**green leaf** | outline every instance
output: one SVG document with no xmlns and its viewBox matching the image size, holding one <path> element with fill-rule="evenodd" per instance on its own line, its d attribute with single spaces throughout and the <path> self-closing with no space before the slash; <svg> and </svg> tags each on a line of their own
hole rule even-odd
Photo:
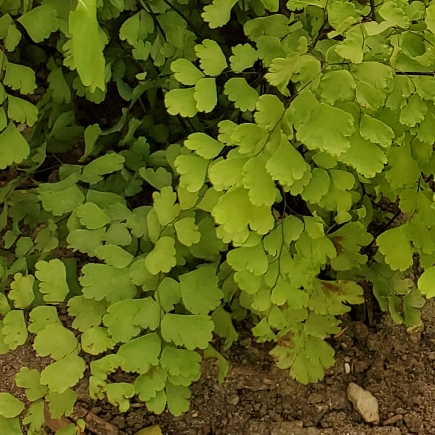
<svg viewBox="0 0 435 435">
<path fill-rule="evenodd" d="M 35 297 L 33 290 L 35 279 L 33 275 L 27 275 L 23 276 L 20 272 L 14 275 L 14 281 L 10 284 L 11 290 L 8 295 L 8 298 L 14 301 L 15 308 L 27 308 L 33 301 Z"/>
<path fill-rule="evenodd" d="M 311 92 L 306 92 L 296 97 L 290 108 L 290 113 L 297 131 L 296 137 L 310 149 L 316 149 L 327 152 L 333 156 L 337 156 L 347 150 L 350 146 L 349 136 L 351 136 L 355 130 L 354 123 L 354 119 L 351 114 L 342 110 L 323 103 L 318 103 Z"/>
<path fill-rule="evenodd" d="M 112 266 L 116 268 L 123 269 L 129 266 L 132 262 L 134 258 L 131 254 L 126 251 L 119 246 L 110 244 L 98 246 L 95 250 L 95 253 L 98 258 L 105 261 L 105 263 Z"/>
<path fill-rule="evenodd" d="M 180 385 L 175 385 L 170 382 L 166 382 L 166 388 L 167 404 L 169 412 L 175 416 L 179 416 L 188 410 L 190 405 L 188 399 L 190 396 L 190 391 L 187 387 Z"/>
<path fill-rule="evenodd" d="M 221 302 L 223 295 L 222 291 L 218 286 L 218 278 L 215 269 L 210 266 L 206 266 L 197 269 L 191 272 L 179 276 L 180 284 L 181 294 L 185 307 L 194 314 L 206 314 L 216 308 Z"/>
<path fill-rule="evenodd" d="M 424 271 L 418 280 L 418 288 L 421 293 L 429 299 L 435 297 L 435 266 L 432 266 Z"/>
<path fill-rule="evenodd" d="M 70 355 L 45 367 L 42 371 L 40 381 L 42 385 L 47 385 L 51 392 L 63 393 L 70 387 L 74 387 L 83 376 L 86 368 L 86 364 L 84 360 L 78 356 L 70 353 Z"/>
<path fill-rule="evenodd" d="M 101 358 L 97 360 L 93 360 L 90 365 L 91 374 L 96 377 L 103 381 L 107 379 L 108 374 L 115 372 L 118 367 L 123 363 L 124 359 L 118 355 L 112 353 Z"/>
<path fill-rule="evenodd" d="M 9 87 L 14 90 L 19 90 L 22 95 L 32 94 L 37 87 L 35 79 L 35 72 L 30 68 L 26 66 L 21 65 L 8 62 L 6 65 L 6 70 L 5 75 L 3 80 L 3 84 Z"/>
<path fill-rule="evenodd" d="M 188 60 L 183 58 L 179 58 L 171 63 L 171 70 L 173 71 L 175 79 L 184 85 L 191 85 L 195 86 L 198 82 L 198 81 L 204 77 L 204 74 L 195 66 Z"/>
<path fill-rule="evenodd" d="M 173 310 L 175 305 L 179 302 L 181 298 L 181 294 L 180 283 L 169 277 L 165 277 L 161 282 L 158 287 L 157 292 L 159 304 L 160 304 L 164 311 L 169 312 Z"/>
<path fill-rule="evenodd" d="M 163 187 L 160 192 L 154 192 L 153 194 L 154 206 L 153 204 L 154 209 L 157 214 L 159 222 L 163 227 L 174 221 L 180 212 L 180 208 L 179 204 L 176 204 L 176 195 L 171 186 L 167 187 Z"/>
<path fill-rule="evenodd" d="M 15 97 L 11 95 L 8 95 L 8 117 L 16 122 L 25 123 L 30 127 L 34 125 L 37 120 L 38 116 L 38 109 L 32 104 L 24 99 Z"/>
<path fill-rule="evenodd" d="M 309 171 L 309 167 L 302 156 L 285 137 L 282 137 L 280 144 L 278 148 L 270 159 L 266 162 L 266 168 L 273 180 L 278 181 L 281 185 L 290 187 L 297 181 L 302 179 L 307 171 Z M 289 166 L 289 161 L 292 164 Z"/>
<path fill-rule="evenodd" d="M 141 329 L 138 322 L 134 321 L 142 305 L 143 301 L 142 299 L 126 299 L 113 304 L 107 309 L 107 313 L 103 319 L 104 324 L 108 329 L 109 333 L 116 342 L 126 342 L 140 333 Z"/>
<path fill-rule="evenodd" d="M 134 396 L 135 392 L 134 387 L 132 384 L 122 382 L 120 383 L 115 383 L 107 384 L 105 388 L 106 390 L 108 400 L 111 404 L 119 407 L 120 412 L 127 412 L 130 407 L 130 403 L 129 399 Z"/>
<path fill-rule="evenodd" d="M 181 243 L 187 246 L 191 246 L 196 243 L 198 243 L 201 237 L 201 233 L 199 232 L 198 227 L 195 222 L 195 218 L 187 217 L 180 220 L 178 220 L 174 223 L 174 227 L 176 231 L 177 237 L 180 242 Z"/>
<path fill-rule="evenodd" d="M 365 114 L 363 114 L 361 119 L 360 128 L 360 133 L 363 138 L 372 141 L 370 142 L 376 143 L 384 147 L 390 146 L 395 136 L 394 132 L 391 128 L 381 121 Z"/>
<path fill-rule="evenodd" d="M 175 165 L 177 172 L 181 175 L 180 180 L 180 185 L 185 188 L 190 192 L 197 192 L 203 187 L 206 174 L 208 166 L 208 161 L 201 157 L 194 155 L 179 155 L 175 161 Z"/>
<path fill-rule="evenodd" d="M 67 388 L 63 393 L 51 392 L 47 394 L 46 399 L 49 404 L 50 416 L 54 419 L 60 418 L 63 416 L 70 416 L 73 412 L 75 403 L 77 400 L 77 394 L 71 388 Z"/>
<path fill-rule="evenodd" d="M 266 169 L 266 159 L 263 153 L 250 159 L 243 167 L 243 183 L 245 188 L 249 190 L 249 198 L 252 204 L 260 206 L 263 205 L 270 206 L 275 202 L 277 194 L 275 184 L 270 175 Z"/>
<path fill-rule="evenodd" d="M 54 32 L 58 29 L 57 11 L 52 4 L 46 4 L 35 7 L 17 19 L 21 23 L 28 33 L 31 39 L 36 43 L 41 42 L 49 37 Z"/>
<path fill-rule="evenodd" d="M 231 10 L 237 2 L 237 0 L 213 0 L 212 4 L 204 7 L 204 11 L 201 15 L 205 22 L 208 22 L 211 29 L 213 29 L 224 26 L 230 19 Z"/>
<path fill-rule="evenodd" d="M 71 101 L 71 91 L 63 73 L 61 66 L 60 68 L 53 69 L 48 76 L 49 88 L 52 92 L 52 97 L 53 101 L 57 104 L 68 103 Z"/>
<path fill-rule="evenodd" d="M 413 263 L 413 250 L 405 231 L 407 225 L 403 225 L 399 227 L 390 229 L 387 230 L 377 237 L 376 242 L 379 248 L 379 250 L 385 257 L 385 262 L 394 270 L 406 271 Z"/>
<path fill-rule="evenodd" d="M 32 402 L 44 397 L 47 392 L 47 387 L 40 384 L 40 372 L 35 369 L 30 369 L 27 367 L 21 367 L 20 371 L 15 375 L 15 381 L 17 386 L 26 389 L 26 397 Z"/>
<path fill-rule="evenodd" d="M 88 329 L 81 335 L 81 342 L 83 351 L 92 355 L 98 355 L 105 352 L 109 349 L 113 349 L 116 343 L 111 337 L 109 337 L 107 329 L 99 326 Z"/>
<path fill-rule="evenodd" d="M 403 9 L 403 7 L 394 1 L 387 1 L 380 7 L 378 11 L 379 15 L 383 18 L 388 22 L 402 28 L 409 28 L 410 24 L 410 20 Z"/>
<path fill-rule="evenodd" d="M 87 183 L 91 184 L 95 184 L 102 180 L 103 180 L 103 175 L 110 174 L 121 170 L 124 164 L 125 158 L 119 154 L 112 152 L 110 152 L 92 161 L 87 165 L 83 168 L 83 172 L 81 176 L 81 180 Z"/>
<path fill-rule="evenodd" d="M 84 201 L 84 196 L 82 192 L 78 186 L 74 184 L 62 191 L 49 190 L 41 191 L 38 196 L 38 197 L 42 203 L 45 210 L 50 211 L 56 216 L 60 216 L 64 214 L 72 211 Z"/>
<path fill-rule="evenodd" d="M 97 11 L 96 0 L 81 0 L 77 5 L 75 10 L 70 12 L 69 17 L 69 32 L 72 38 L 71 51 L 75 68 L 76 68 L 82 83 L 86 86 L 90 88 L 90 92 L 94 93 L 96 89 L 105 90 L 105 61 L 103 53 L 104 46 L 102 37 L 97 19 Z"/>
<path fill-rule="evenodd" d="M 225 339 L 224 351 L 225 350 L 229 349 L 234 342 L 238 339 L 238 334 L 233 324 L 233 321 L 230 313 L 222 308 L 222 306 L 218 306 L 211 316 L 215 326 L 214 332 Z"/>
<path fill-rule="evenodd" d="M 215 359 L 218 367 L 218 381 L 222 383 L 229 372 L 230 366 L 227 360 L 217 351 L 213 348 L 214 347 L 210 345 L 203 351 L 204 353 L 204 358 L 207 359 Z"/>
<path fill-rule="evenodd" d="M 89 263 L 82 268 L 82 276 L 78 279 L 83 288 L 83 294 L 86 299 L 94 299 L 98 301 L 105 299 L 109 302 L 116 302 L 122 300 L 131 298 L 136 295 L 137 289 L 130 280 L 129 269 L 118 269 L 108 265 Z"/>
<path fill-rule="evenodd" d="M 224 92 L 230 101 L 234 102 L 235 107 L 238 108 L 242 111 L 254 111 L 258 100 L 259 96 L 258 92 L 248 84 L 244 78 L 231 78 L 225 83 Z"/>
<path fill-rule="evenodd" d="M 189 88 L 185 89 L 173 89 L 167 92 L 164 99 L 165 105 L 169 114 L 174 115 L 180 115 L 183 117 L 194 117 L 198 112 L 196 100 L 194 98 L 195 88 Z"/>
<path fill-rule="evenodd" d="M 106 231 L 105 227 L 97 230 L 76 229 L 70 232 L 67 237 L 68 248 L 88 254 L 94 257 L 95 253 L 95 249 L 102 244 Z"/>
<path fill-rule="evenodd" d="M 152 168 L 139 168 L 139 175 L 150 184 L 157 189 L 160 190 L 164 187 L 169 187 L 172 183 L 172 174 L 162 167 L 160 167 L 155 170 Z"/>
<path fill-rule="evenodd" d="M 18 418 L 10 419 L 5 418 L 1 416 L 0 417 L 0 432 L 9 435 L 22 435 L 21 427 L 20 426 L 20 422 Z"/>
<path fill-rule="evenodd" d="M 364 34 L 362 25 L 357 25 L 346 32 L 344 41 L 340 42 L 335 46 L 335 50 L 337 54 L 344 58 L 350 60 L 354 64 L 358 64 L 362 62 L 364 57 L 364 53 L 363 49 L 364 45 Z"/>
<path fill-rule="evenodd" d="M 269 131 L 273 131 L 278 125 L 281 121 L 284 114 L 285 109 L 283 104 L 276 95 L 266 95 L 261 96 L 258 100 L 256 107 L 257 111 L 254 116 L 256 123 L 260 126 L 264 128 Z"/>
<path fill-rule="evenodd" d="M 147 256 L 145 259 L 145 264 L 148 270 L 152 275 L 156 275 L 160 272 L 168 273 L 176 264 L 176 259 L 175 240 L 171 237 L 161 237 L 156 243 L 153 249 Z"/>
<path fill-rule="evenodd" d="M 175 348 L 171 346 L 166 346 L 163 351 L 161 357 L 160 364 L 162 368 L 168 371 L 168 377 L 171 382 L 176 385 L 181 385 L 188 386 L 193 382 L 198 380 L 201 375 L 201 365 L 200 367 L 201 357 L 198 353 L 191 350 L 181 349 Z"/>
<path fill-rule="evenodd" d="M 22 345 L 26 342 L 28 336 L 26 324 L 23 311 L 19 310 L 11 310 L 5 315 L 3 319 L 3 323 L 1 332 L 3 336 L 4 343 L 8 346 L 11 351 Z"/>
<path fill-rule="evenodd" d="M 29 156 L 30 149 L 27 142 L 12 122 L 10 122 L 6 129 L 0 133 L 0 169 L 4 169 L 14 163 L 20 163 Z"/>
<path fill-rule="evenodd" d="M 140 400 L 146 402 L 154 398 L 158 392 L 163 390 L 165 387 L 167 376 L 167 372 L 158 366 L 150 369 L 150 371 L 144 374 L 139 375 L 136 379 L 134 383 L 135 391 L 138 396 Z"/>
<path fill-rule="evenodd" d="M 371 141 L 364 139 L 357 131 L 350 137 L 350 146 L 344 153 L 340 154 L 338 160 L 354 168 L 362 175 L 367 178 L 371 178 L 376 176 L 376 174 L 382 172 L 387 161 L 388 160 L 384 152 L 376 145 Z"/>
<path fill-rule="evenodd" d="M 208 345 L 212 338 L 212 332 L 215 326 L 209 316 L 200 314 L 201 315 L 182 315 L 167 313 L 163 318 L 161 325 L 161 331 L 163 339 L 168 342 L 172 342 L 178 346 L 183 346 L 190 350 L 195 350 L 196 348 L 205 349 Z"/>
<path fill-rule="evenodd" d="M 45 328 L 38 332 L 34 340 L 33 347 L 39 356 L 50 356 L 56 360 L 60 360 L 70 354 L 78 352 L 78 343 L 73 332 L 58 323 L 45 325 Z"/>
<path fill-rule="evenodd" d="M 227 66 L 226 58 L 217 42 L 209 39 L 205 39 L 202 43 L 195 46 L 195 50 L 196 54 L 200 60 L 200 66 L 206 75 L 213 76 L 218 76 Z"/>
<path fill-rule="evenodd" d="M 196 102 L 196 106 L 198 111 L 207 113 L 212 111 L 215 107 L 217 103 L 216 81 L 215 78 L 201 78 L 195 85 L 194 99 Z"/>
<path fill-rule="evenodd" d="M 111 220 L 109 217 L 102 209 L 92 202 L 87 202 L 78 206 L 75 211 L 82 225 L 89 229 L 98 229 L 108 224 Z"/>
<path fill-rule="evenodd" d="M 144 373 L 148 372 L 151 367 L 158 365 L 161 348 L 161 341 L 157 333 L 151 333 L 129 341 L 121 346 L 116 354 L 124 358 L 124 362 L 120 365 L 122 369 L 127 372 Z"/>
<path fill-rule="evenodd" d="M 239 44 L 232 48 L 233 55 L 229 59 L 231 68 L 234 72 L 239 73 L 243 71 L 248 68 L 252 67 L 258 58 L 257 51 L 249 44 Z"/>
<path fill-rule="evenodd" d="M 58 316 L 56 307 L 52 306 L 39 306 L 30 311 L 30 321 L 31 323 L 28 328 L 29 332 L 33 333 L 37 333 L 45 328 L 47 325 L 56 323 L 61 324 Z"/>
<path fill-rule="evenodd" d="M 106 306 L 104 303 L 96 301 L 92 299 L 86 299 L 82 296 L 76 296 L 68 300 L 68 315 L 75 317 L 72 324 L 72 327 L 82 332 L 87 330 L 94 326 L 98 326 L 101 322 L 103 316 L 106 312 Z"/>
<path fill-rule="evenodd" d="M 0 416 L 8 419 L 16 417 L 24 410 L 24 404 L 19 400 L 10 394 L 11 393 L 0 392 Z"/>
<path fill-rule="evenodd" d="M 355 95 L 356 83 L 351 73 L 346 70 L 341 70 L 337 71 L 330 71 L 323 75 L 318 89 L 320 98 L 326 103 L 332 105 L 337 101 L 350 101 L 354 99 Z"/>
<path fill-rule="evenodd" d="M 48 262 L 42 261 L 37 262 L 35 266 L 36 270 L 35 274 L 36 278 L 40 281 L 39 285 L 39 289 L 43 296 L 45 302 L 52 303 L 59 303 L 65 300 L 65 298 L 69 292 L 69 288 L 66 279 L 66 269 L 64 263 L 58 259 L 53 259 Z"/>
<path fill-rule="evenodd" d="M 204 133 L 197 132 L 189 135 L 184 142 L 184 146 L 189 149 L 196 152 L 199 156 L 205 159 L 212 159 L 218 156 L 218 154 L 223 150 L 223 144 Z"/>
</svg>

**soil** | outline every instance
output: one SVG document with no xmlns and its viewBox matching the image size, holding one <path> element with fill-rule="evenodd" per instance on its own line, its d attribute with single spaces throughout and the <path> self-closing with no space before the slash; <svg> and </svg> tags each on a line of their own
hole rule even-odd
<svg viewBox="0 0 435 435">
<path fill-rule="evenodd" d="M 423 309 L 424 330 L 409 332 L 402 326 L 395 325 L 388 316 L 381 316 L 368 327 L 362 322 L 351 320 L 350 316 L 345 317 L 342 324 L 344 332 L 330 341 L 336 350 L 336 365 L 328 372 L 322 382 L 306 386 L 299 384 L 290 378 L 287 372 L 276 368 L 268 352 L 272 346 L 255 344 L 247 328 L 241 328 L 239 340 L 224 356 L 232 363 L 230 372 L 223 384 L 217 381 L 217 371 L 212 361 L 203 362 L 203 378 L 192 386 L 191 410 L 177 419 L 166 412 L 160 415 L 151 415 L 141 403 L 133 403 L 129 412 L 123 414 L 108 403 L 91 401 L 87 396 L 85 381 L 77 388 L 81 405 L 119 429 L 119 435 L 133 435 L 142 428 L 152 425 L 160 425 L 163 434 L 193 435 L 374 435 L 435 434 L 435 302 L 429 301 Z M 14 375 L 23 365 L 40 368 L 44 361 L 36 358 L 30 344 L 0 357 L 0 391 L 10 392 L 23 399 L 23 391 L 15 386 Z M 346 390 L 349 382 L 354 382 L 371 392 L 378 399 L 381 422 L 377 427 L 364 422 L 347 398 Z"/>
</svg>

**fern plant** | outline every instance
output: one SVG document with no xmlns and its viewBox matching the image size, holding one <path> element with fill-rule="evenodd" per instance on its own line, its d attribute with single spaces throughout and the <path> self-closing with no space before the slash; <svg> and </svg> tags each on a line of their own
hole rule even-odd
<svg viewBox="0 0 435 435">
<path fill-rule="evenodd" d="M 289 0 L 287 4 L 273 0 L 195 2 L 191 0 L 97 0 L 26 2 L 7 0 L 0 5 L 1 70 L 0 153 L 3 250 L 0 267 L 0 353 L 6 353 L 24 344 L 30 335 L 36 354 L 53 359 L 41 372 L 23 367 L 15 379 L 32 403 L 24 419 L 30 434 L 43 434 L 45 401 L 53 418 L 71 414 L 77 397 L 73 388 L 89 369 L 89 397 L 107 400 L 126 412 L 134 395 L 155 414 L 167 409 L 176 416 L 189 409 L 189 386 L 200 377 L 201 358 L 216 358 L 221 379 L 229 366 L 211 342 L 214 334 L 222 338 L 226 350 L 238 338 L 232 320 L 252 316 L 257 323 L 252 332 L 260 342 L 275 341 L 271 355 L 301 383 L 317 382 L 334 363 L 334 351 L 325 338 L 340 331 L 339 316 L 364 301 L 362 281 L 369 281 L 382 309 L 408 327 L 418 327 L 424 298 L 435 296 L 435 209 L 433 202 L 435 119 L 435 5 L 422 1 Z M 18 418 L 25 406 L 7 393 L 0 394 L 0 431 L 21 434 Z M 134 375 L 134 383 L 113 382 L 109 375 L 119 368 Z M 66 304 L 72 327 L 61 322 L 57 307 Z M 83 421 L 60 430 L 61 435 L 81 433 Z M 416 284 L 408 274 L 417 263 L 424 271 Z"/>
</svg>

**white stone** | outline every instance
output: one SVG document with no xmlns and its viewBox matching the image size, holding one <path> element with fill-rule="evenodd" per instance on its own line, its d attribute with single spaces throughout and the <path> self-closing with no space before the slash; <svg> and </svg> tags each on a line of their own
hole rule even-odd
<svg viewBox="0 0 435 435">
<path fill-rule="evenodd" d="M 350 383 L 347 392 L 348 398 L 352 403 L 355 409 L 361 416 L 365 421 L 369 423 L 378 424 L 379 422 L 378 401 L 370 392 L 365 390 L 356 384 L 354 383 Z"/>
</svg>

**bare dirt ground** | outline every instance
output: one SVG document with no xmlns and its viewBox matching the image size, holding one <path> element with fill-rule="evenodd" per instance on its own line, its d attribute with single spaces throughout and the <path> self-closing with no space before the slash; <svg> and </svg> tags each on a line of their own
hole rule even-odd
<svg viewBox="0 0 435 435">
<path fill-rule="evenodd" d="M 166 412 L 158 416 L 150 414 L 141 403 L 134 403 L 128 413 L 122 414 L 108 403 L 91 401 L 87 396 L 85 381 L 77 388 L 81 405 L 119 429 L 119 435 L 132 435 L 142 428 L 152 425 L 160 425 L 163 434 L 193 435 L 376 435 L 435 434 L 435 303 L 430 302 L 423 308 L 424 331 L 408 334 L 403 326 L 394 325 L 388 316 L 381 316 L 368 327 L 361 322 L 353 321 L 348 317 L 343 319 L 344 333 L 330 340 L 337 352 L 337 363 L 320 384 L 303 386 L 289 378 L 287 372 L 277 369 L 268 353 L 271 345 L 256 345 L 247 329 L 241 328 L 239 341 L 224 355 L 231 363 L 231 371 L 223 383 L 217 382 L 216 369 L 211 361 L 203 362 L 203 378 L 192 387 L 191 410 L 177 419 Z M 14 375 L 22 365 L 38 368 L 44 363 L 36 358 L 30 346 L 23 346 L 14 352 L 0 357 L 0 391 L 11 392 L 23 399 L 23 392 L 15 386 Z M 371 392 L 379 401 L 380 423 L 377 427 L 364 422 L 347 398 L 346 390 L 350 382 L 354 382 Z M 350 373 L 346 373 L 345 366 L 347 362 Z"/>
</svg>

